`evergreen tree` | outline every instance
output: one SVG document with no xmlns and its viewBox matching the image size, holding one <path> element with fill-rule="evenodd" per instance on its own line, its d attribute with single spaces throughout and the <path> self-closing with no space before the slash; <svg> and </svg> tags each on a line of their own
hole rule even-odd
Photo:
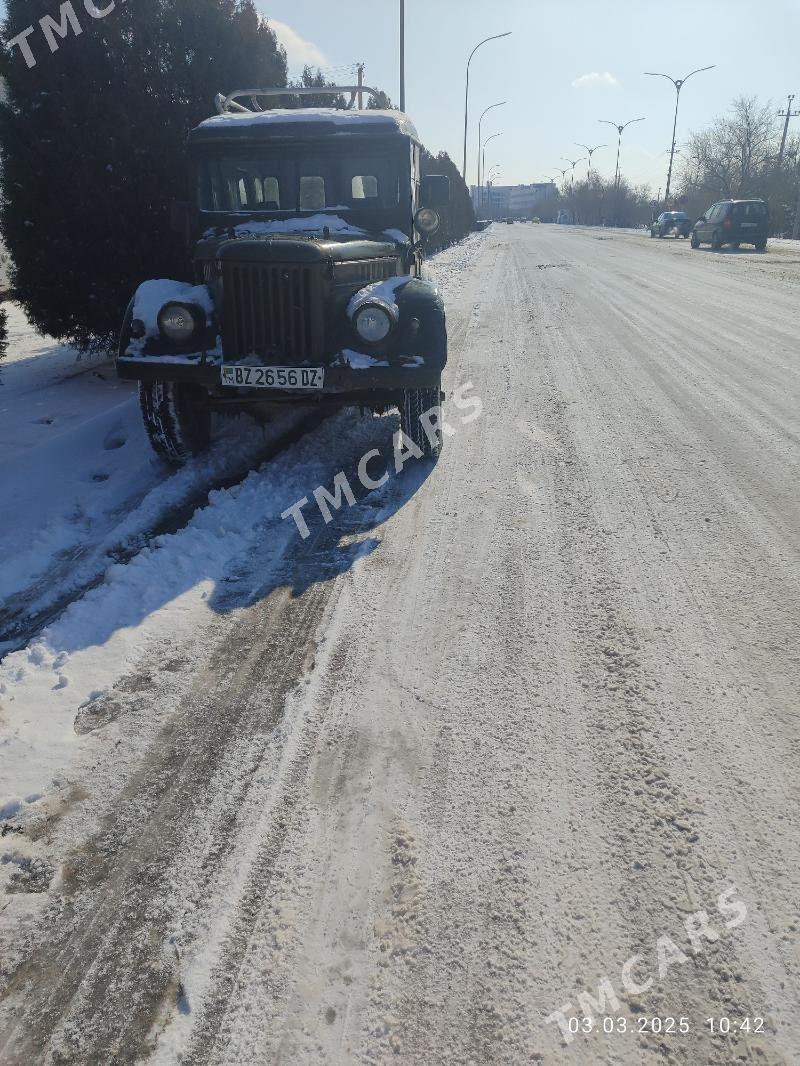
<svg viewBox="0 0 800 1066">
<path fill-rule="evenodd" d="M 341 94 L 321 93 L 292 97 L 289 103 L 282 106 L 306 108 L 333 108 L 344 107 L 346 102 Z M 320 70 L 314 71 L 306 64 L 298 85 L 305 88 L 318 88 L 322 89 L 331 85 L 324 77 Z"/>
<path fill-rule="evenodd" d="M 367 105 L 367 109 L 372 110 L 393 110 L 394 106 L 389 96 L 382 90 L 378 90 L 378 97 L 369 96 L 369 101 Z"/>
<path fill-rule="evenodd" d="M 286 85 L 286 55 L 251 0 L 140 0 L 115 7 L 105 18 L 91 18 L 85 5 L 74 0 L 73 9 L 82 33 L 69 32 L 52 55 L 38 29 L 38 19 L 55 11 L 52 0 L 7 0 L 7 18 L 0 35 L 0 72 L 6 79 L 9 99 L 0 106 L 0 151 L 3 155 L 1 229 L 13 262 L 12 286 L 31 321 L 43 332 L 86 346 L 108 343 L 119 327 L 128 299 L 138 284 L 147 278 L 187 276 L 187 251 L 169 228 L 169 201 L 187 198 L 185 148 L 187 130 L 212 113 L 214 93 L 243 85 Z M 7 51 L 9 41 L 33 24 L 37 31 L 27 39 L 37 63 L 29 69 L 19 47 Z M 108 8 L 99 0 L 94 11 Z"/>
</svg>

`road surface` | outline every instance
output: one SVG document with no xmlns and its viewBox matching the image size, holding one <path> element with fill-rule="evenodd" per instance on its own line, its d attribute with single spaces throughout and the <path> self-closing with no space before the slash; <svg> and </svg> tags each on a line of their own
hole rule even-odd
<svg viewBox="0 0 800 1066">
<path fill-rule="evenodd" d="M 516 224 L 473 240 L 470 262 L 448 296 L 451 353 L 447 390 L 471 383 L 483 412 L 471 420 L 448 404 L 453 433 L 437 466 L 408 469 L 326 525 L 312 516 L 306 541 L 284 522 L 263 529 L 264 546 L 283 535 L 279 563 L 252 550 L 234 563 L 189 632 L 180 628 L 77 715 L 76 731 L 93 737 L 91 757 L 38 818 L 8 831 L 29 837 L 37 858 L 5 904 L 2 1063 L 380 1064 L 800 1063 L 798 754 L 798 480 L 800 255 L 721 253 L 619 233 Z M 367 446 L 390 449 L 396 420 L 387 415 L 341 441 L 327 486 L 340 466 L 352 477 Z M 328 448 L 323 426 L 304 448 Z"/>
</svg>

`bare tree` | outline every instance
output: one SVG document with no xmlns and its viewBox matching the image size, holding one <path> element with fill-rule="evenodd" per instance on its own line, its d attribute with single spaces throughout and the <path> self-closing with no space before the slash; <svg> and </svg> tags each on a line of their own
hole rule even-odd
<svg viewBox="0 0 800 1066">
<path fill-rule="evenodd" d="M 763 197 L 770 205 L 771 233 L 789 235 L 797 209 L 798 164 L 800 149 L 800 139 L 795 135 L 789 139 L 782 162 L 779 157 L 781 128 L 771 103 L 762 104 L 754 97 L 738 97 L 727 115 L 717 118 L 707 129 L 691 134 L 682 155 L 683 164 L 679 184 L 681 203 L 691 215 L 697 216 L 716 200 L 723 198 Z"/>
<path fill-rule="evenodd" d="M 697 191 L 702 191 L 713 197 L 741 198 L 760 194 L 765 172 L 777 154 L 777 129 L 772 104 L 762 104 L 754 97 L 739 97 L 733 104 L 730 114 L 716 119 L 706 130 L 690 135 L 684 154 L 683 180 Z"/>
</svg>

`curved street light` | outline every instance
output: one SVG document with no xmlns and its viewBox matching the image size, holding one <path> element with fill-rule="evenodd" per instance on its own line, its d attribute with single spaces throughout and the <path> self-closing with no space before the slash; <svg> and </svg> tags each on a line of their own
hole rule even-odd
<svg viewBox="0 0 800 1066">
<path fill-rule="evenodd" d="M 672 82 L 676 90 L 676 103 L 675 108 L 671 151 L 664 202 L 667 203 L 669 199 L 674 158 L 677 122 L 681 88 L 690 77 L 697 73 L 709 70 L 714 69 L 715 65 L 711 65 L 703 68 L 699 68 L 689 73 L 684 78 L 675 79 L 664 73 L 644 72 L 645 76 L 656 76 L 663 77 Z"/>
<path fill-rule="evenodd" d="M 488 143 L 498 137 L 503 135 L 503 131 L 494 134 L 487 138 L 479 148 L 481 155 L 483 172 L 485 172 L 485 148 Z M 481 192 L 481 203 L 483 203 L 483 197 Z M 479 166 L 479 174 L 482 172 Z M 478 189 L 482 189 L 481 184 Z"/>
<path fill-rule="evenodd" d="M 572 172 L 571 177 L 571 183 L 574 187 L 574 172 L 575 168 L 579 162 L 583 161 L 583 157 L 574 161 L 573 161 L 567 157 L 560 157 L 565 161 L 570 163 Z"/>
<path fill-rule="evenodd" d="M 621 137 L 624 130 L 631 124 L 646 120 L 643 116 L 629 121 L 623 124 L 619 124 L 610 120 L 598 120 L 599 122 L 612 125 L 618 132 L 618 146 L 616 166 L 615 177 L 615 188 L 619 186 L 620 170 L 619 166 L 621 143 Z"/>
<path fill-rule="evenodd" d="M 466 72 L 465 106 L 464 117 L 464 134 L 463 157 L 463 165 L 462 176 L 466 183 L 467 151 L 468 115 L 470 67 L 473 56 L 478 49 L 490 41 L 503 38 L 511 35 L 512 31 L 488 37 L 478 43 L 471 52 L 467 63 Z"/>
<path fill-rule="evenodd" d="M 482 121 L 486 114 L 493 109 L 505 105 L 507 101 L 502 101 L 491 105 L 484 110 L 479 119 L 478 156 L 478 176 L 477 183 L 480 188 L 482 178 L 481 159 L 481 149 Z"/>
<path fill-rule="evenodd" d="M 588 155 L 587 178 L 587 184 L 590 182 L 591 162 L 593 153 L 600 148 L 607 147 L 607 145 L 603 144 L 592 147 L 577 142 L 573 142 L 578 146 L 582 147 L 587 151 Z"/>
<path fill-rule="evenodd" d="M 502 169 L 500 164 L 494 164 L 485 179 L 486 199 L 486 203 L 484 206 L 491 211 L 491 206 L 489 194 L 489 188 L 495 178 L 497 178 L 501 173 Z"/>
</svg>

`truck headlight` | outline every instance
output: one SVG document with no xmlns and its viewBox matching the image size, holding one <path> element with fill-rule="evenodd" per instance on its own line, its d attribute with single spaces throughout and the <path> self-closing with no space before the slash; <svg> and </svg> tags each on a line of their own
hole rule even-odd
<svg viewBox="0 0 800 1066">
<path fill-rule="evenodd" d="M 376 304 L 365 304 L 356 314 L 354 320 L 356 330 L 361 338 L 368 343 L 377 343 L 383 340 L 389 335 L 394 323 L 388 311 Z"/>
<path fill-rule="evenodd" d="M 205 313 L 198 307 L 172 302 L 164 305 L 158 315 L 158 327 L 163 336 L 174 343 L 183 344 L 188 343 L 201 328 L 205 320 Z"/>
<path fill-rule="evenodd" d="M 439 229 L 441 220 L 439 214 L 431 208 L 424 207 L 418 210 L 414 218 L 414 222 L 417 229 L 426 236 L 431 236 Z"/>
</svg>

